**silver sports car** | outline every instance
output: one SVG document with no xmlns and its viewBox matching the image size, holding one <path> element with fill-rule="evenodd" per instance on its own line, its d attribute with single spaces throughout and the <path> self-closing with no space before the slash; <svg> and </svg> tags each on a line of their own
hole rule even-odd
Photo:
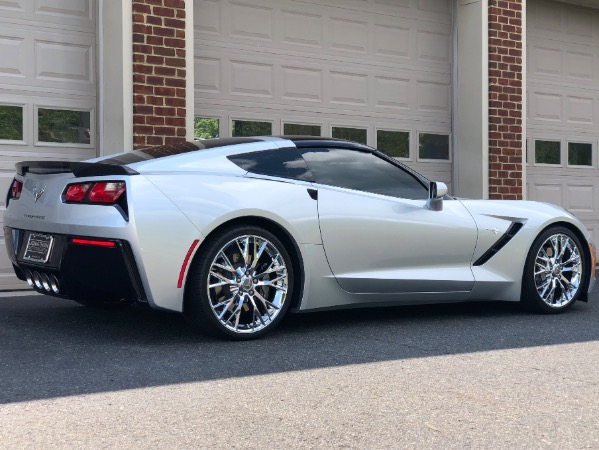
<svg viewBox="0 0 599 450">
<path fill-rule="evenodd" d="M 369 147 L 342 140 L 307 137 L 260 137 L 219 139 L 139 150 L 82 162 L 21 162 L 9 192 L 4 222 L 6 245 L 17 276 L 41 293 L 62 297 L 87 305 L 123 305 L 138 301 L 160 309 L 182 312 L 191 324 L 206 332 L 236 339 L 252 339 L 274 328 L 288 312 L 334 308 L 490 300 L 521 301 L 541 313 L 563 312 L 577 300 L 585 301 L 595 281 L 595 250 L 589 233 L 577 218 L 555 205 L 522 201 L 488 201 L 451 198 L 444 183 L 430 181 L 397 161 Z"/>
</svg>

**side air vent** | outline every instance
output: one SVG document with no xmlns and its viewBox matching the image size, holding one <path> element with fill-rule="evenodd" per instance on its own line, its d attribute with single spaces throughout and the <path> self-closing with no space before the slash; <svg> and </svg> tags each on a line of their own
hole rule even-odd
<svg viewBox="0 0 599 450">
<path fill-rule="evenodd" d="M 482 255 L 478 260 L 474 262 L 473 266 L 479 266 L 484 264 L 503 248 L 521 229 L 523 227 L 523 223 L 519 222 L 513 222 L 508 229 L 495 244 Z"/>
</svg>

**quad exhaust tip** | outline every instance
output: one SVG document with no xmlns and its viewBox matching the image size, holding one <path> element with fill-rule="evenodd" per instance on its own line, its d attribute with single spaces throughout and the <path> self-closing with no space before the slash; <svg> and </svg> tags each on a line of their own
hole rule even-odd
<svg viewBox="0 0 599 450">
<path fill-rule="evenodd" d="M 41 291 L 44 291 L 49 293 L 52 292 L 55 294 L 60 294 L 60 285 L 58 280 L 56 276 L 52 274 L 41 273 L 36 271 L 32 271 L 28 269 L 24 269 L 26 280 L 29 286 L 36 288 Z"/>
</svg>

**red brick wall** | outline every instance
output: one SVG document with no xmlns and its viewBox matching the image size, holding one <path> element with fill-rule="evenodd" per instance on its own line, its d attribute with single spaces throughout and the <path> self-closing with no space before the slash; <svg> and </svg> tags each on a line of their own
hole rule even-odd
<svg viewBox="0 0 599 450">
<path fill-rule="evenodd" d="M 140 148 L 153 145 L 161 145 L 184 141 L 186 133 L 186 109 L 185 0 L 133 0 L 133 126 L 134 148 Z"/>
<path fill-rule="evenodd" d="M 523 22 L 522 0 L 489 0 L 489 198 L 494 199 L 523 199 L 523 186 L 524 152 L 522 139 L 523 127 Z"/>
</svg>

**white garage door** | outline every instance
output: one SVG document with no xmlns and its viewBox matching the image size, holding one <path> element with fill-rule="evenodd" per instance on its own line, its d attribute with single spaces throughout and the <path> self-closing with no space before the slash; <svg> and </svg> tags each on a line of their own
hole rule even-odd
<svg viewBox="0 0 599 450">
<path fill-rule="evenodd" d="M 94 143 L 96 136 L 96 0 L 2 0 L 0 6 L 0 208 L 4 209 L 5 195 L 13 178 L 15 162 L 23 160 L 59 159 L 78 160 L 94 157 L 96 153 Z M 0 289 L 16 288 L 22 285 L 15 277 L 2 240 L 0 244 Z"/>
<path fill-rule="evenodd" d="M 599 10 L 543 0 L 530 0 L 528 4 L 528 155 L 527 180 L 528 198 L 558 204 L 578 216 L 593 233 L 595 240 L 599 239 L 599 175 L 597 154 L 599 137 Z"/>
<path fill-rule="evenodd" d="M 347 138 L 375 146 L 400 159 L 429 177 L 451 183 L 451 137 L 452 0 L 194 0 L 196 135 L 201 137 L 262 134 L 307 134 Z"/>
</svg>

